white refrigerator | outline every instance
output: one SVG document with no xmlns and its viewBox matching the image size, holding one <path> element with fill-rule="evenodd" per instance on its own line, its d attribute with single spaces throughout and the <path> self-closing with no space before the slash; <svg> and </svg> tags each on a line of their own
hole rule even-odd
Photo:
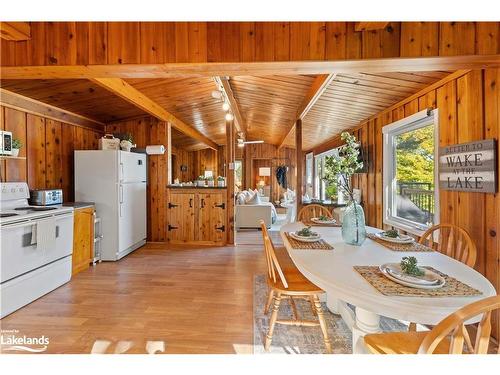
<svg viewBox="0 0 500 375">
<path fill-rule="evenodd" d="M 136 153 L 114 150 L 87 150 L 83 151 L 75 151 L 75 201 L 95 202 L 97 214 L 101 219 L 103 235 L 101 252 L 102 260 L 109 261 L 116 261 L 145 244 L 146 240 L 146 217 L 147 213 L 146 192 L 147 164 L 145 154 Z"/>
</svg>

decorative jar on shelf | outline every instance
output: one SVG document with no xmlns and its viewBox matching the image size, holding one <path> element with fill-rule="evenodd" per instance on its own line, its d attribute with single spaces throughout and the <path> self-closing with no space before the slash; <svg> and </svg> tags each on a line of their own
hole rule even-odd
<svg viewBox="0 0 500 375">
<path fill-rule="evenodd" d="M 365 241 L 366 237 L 365 217 L 363 209 L 355 200 L 351 200 L 348 204 L 343 214 L 342 223 L 342 237 L 345 242 L 352 245 L 359 246 Z"/>
</svg>

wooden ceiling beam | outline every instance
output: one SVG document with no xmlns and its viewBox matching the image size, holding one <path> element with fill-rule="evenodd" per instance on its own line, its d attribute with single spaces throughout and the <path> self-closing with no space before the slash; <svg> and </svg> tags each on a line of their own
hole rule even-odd
<svg viewBox="0 0 500 375">
<path fill-rule="evenodd" d="M 390 22 L 356 22 L 355 25 L 355 31 L 359 32 L 360 31 L 365 31 L 380 30 L 385 28 L 389 23 Z"/>
<path fill-rule="evenodd" d="M 31 39 L 31 30 L 29 22 L 0 22 L 0 38 L 11 41 L 23 41 Z"/>
<path fill-rule="evenodd" d="M 90 80 L 97 84 L 115 94 L 153 116 L 161 120 L 171 123 L 173 127 L 186 135 L 203 143 L 214 150 L 218 150 L 218 145 L 193 127 L 185 123 L 166 110 L 161 106 L 125 81 L 119 78 L 94 78 Z"/>
<path fill-rule="evenodd" d="M 337 73 L 375 73 L 433 71 L 453 71 L 463 69 L 477 69 L 494 68 L 500 66 L 500 54 L 495 55 L 478 55 L 404 58 L 383 58 L 352 60 L 267 62 L 229 63 L 198 63 L 146 64 L 83 65 L 49 66 L 1 66 L 0 79 L 86 79 L 103 77 L 112 78 L 177 78 L 198 76 L 241 76 L 264 75 L 311 75 Z"/>
<path fill-rule="evenodd" d="M 335 78 L 337 74 L 333 73 L 329 74 L 320 75 L 316 77 L 298 109 L 296 116 L 285 135 L 281 140 L 278 147 L 279 148 L 283 147 L 287 138 L 293 130 L 297 119 L 303 119 L 328 87 Z"/>
<path fill-rule="evenodd" d="M 232 112 L 234 115 L 236 121 L 234 122 L 236 128 L 239 133 L 243 133 L 244 137 L 246 137 L 247 127 L 246 121 L 242 115 L 238 104 L 234 96 L 234 94 L 228 78 L 219 76 L 215 76 L 214 79 L 218 88 L 222 90 L 228 101 Z"/>
<path fill-rule="evenodd" d="M 28 97 L 0 88 L 0 104 L 3 106 L 40 116 L 65 123 L 84 127 L 104 132 L 105 124 L 99 121 L 50 105 Z"/>
</svg>

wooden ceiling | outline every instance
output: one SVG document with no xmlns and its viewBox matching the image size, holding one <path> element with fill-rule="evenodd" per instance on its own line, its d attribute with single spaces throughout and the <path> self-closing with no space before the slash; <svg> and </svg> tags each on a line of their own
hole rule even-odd
<svg viewBox="0 0 500 375">
<path fill-rule="evenodd" d="M 303 150 L 309 150 L 347 129 L 354 127 L 362 121 L 419 91 L 429 85 L 447 76 L 451 72 L 439 71 L 433 72 L 395 73 L 385 73 L 369 74 L 365 73 L 351 74 L 338 74 L 303 119 Z M 295 134 L 292 130 L 283 144 L 293 146 Z"/>
<path fill-rule="evenodd" d="M 186 123 L 194 127 L 219 145 L 225 144 L 225 113 L 222 108 L 222 104 L 219 99 L 214 99 L 211 95 L 212 91 L 216 89 L 215 81 L 210 77 L 204 77 L 200 78 L 164 79 L 131 79 L 126 81 L 171 113 Z"/>
<path fill-rule="evenodd" d="M 337 74 L 303 118 L 303 150 L 309 150 L 347 129 L 354 127 L 362 121 L 448 75 L 447 70 L 434 72 Z M 278 145 L 288 132 L 284 145 L 294 146 L 294 131 L 289 132 L 297 116 L 298 111 L 316 78 L 314 75 L 272 75 L 268 76 L 231 76 L 229 81 L 236 103 L 247 126 L 247 140 L 263 140 L 267 143 Z M 148 79 L 126 79 L 129 84 L 185 123 L 194 127 L 217 144 L 225 144 L 225 120 L 221 101 L 212 97 L 212 92 L 217 87 L 212 77 L 196 77 L 192 78 Z M 1 80 L 0 87 L 14 92 L 90 118 L 105 123 L 138 116 L 147 115 L 144 111 L 95 83 L 82 79 L 65 80 Z M 190 150 L 203 149 L 206 145 L 177 131 L 173 131 L 172 139 L 174 146 Z"/>
<path fill-rule="evenodd" d="M 263 140 L 267 143 L 276 144 L 284 137 L 296 118 L 298 109 L 314 80 L 315 76 L 296 75 L 292 76 L 241 76 L 231 77 L 230 82 L 234 95 L 247 124 L 247 140 Z"/>
<path fill-rule="evenodd" d="M 19 94 L 87 117 L 104 123 L 126 118 L 145 115 L 145 112 L 96 84 L 88 80 L 82 79 L 74 79 L 70 80 L 0 80 L 0 87 Z"/>
</svg>

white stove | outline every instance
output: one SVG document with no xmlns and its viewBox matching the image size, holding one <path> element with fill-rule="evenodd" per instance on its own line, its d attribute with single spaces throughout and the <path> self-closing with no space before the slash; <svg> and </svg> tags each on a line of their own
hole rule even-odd
<svg viewBox="0 0 500 375">
<path fill-rule="evenodd" d="M 71 269 L 73 245 L 73 208 L 60 205 L 50 206 L 32 206 L 28 205 L 29 191 L 28 185 L 22 182 L 14 183 L 0 183 L 0 226 L 1 236 L 0 259 L 0 290 L 1 296 L 0 319 L 69 281 L 71 277 Z"/>
</svg>

